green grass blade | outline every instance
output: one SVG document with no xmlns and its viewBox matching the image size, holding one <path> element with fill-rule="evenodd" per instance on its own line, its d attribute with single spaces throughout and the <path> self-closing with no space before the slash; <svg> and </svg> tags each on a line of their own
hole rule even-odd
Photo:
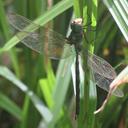
<svg viewBox="0 0 128 128">
<path fill-rule="evenodd" d="M 74 56 L 73 58 L 71 57 L 68 58 L 60 61 L 59 66 L 57 71 L 56 84 L 53 96 L 54 101 L 54 105 L 52 110 L 53 114 L 53 119 L 51 123 L 50 122 L 50 127 L 53 127 L 57 121 L 61 116 L 62 113 L 60 113 L 62 109 L 66 95 L 70 80 L 71 76 L 71 65 L 73 61 Z"/>
<path fill-rule="evenodd" d="M 12 115 L 16 117 L 18 120 L 22 120 L 22 112 L 20 108 L 6 96 L 0 92 L 0 107 L 7 111 Z"/>
<path fill-rule="evenodd" d="M 126 9 L 126 5 L 128 8 L 128 1 L 124 0 L 121 1 L 117 0 L 104 0 L 104 4 L 106 5 L 114 19 L 122 33 L 127 41 L 128 41 L 128 14 Z"/>
<path fill-rule="evenodd" d="M 47 73 L 47 78 L 40 79 L 39 82 L 41 90 L 41 93 L 42 91 L 46 104 L 50 107 L 48 108 L 52 108 L 54 103 L 53 102 L 53 97 L 52 96 L 53 90 L 55 86 L 55 76 L 54 76 L 52 68 L 50 64 L 48 64 Z"/>
<path fill-rule="evenodd" d="M 7 68 L 2 66 L 0 66 L 0 75 L 7 79 L 13 83 L 15 84 L 13 85 L 15 85 L 24 92 L 26 93 L 26 94 L 31 100 L 35 106 L 36 108 L 45 120 L 47 122 L 51 121 L 52 117 L 52 115 L 48 108 L 44 106 L 44 105 L 40 99 L 30 90 L 29 90 L 27 86 L 17 79 L 15 75 Z"/>
<path fill-rule="evenodd" d="M 9 26 L 7 22 L 6 18 L 5 14 L 6 15 L 3 4 L 4 3 L 0 0 L 0 20 L 1 28 L 3 32 L 3 35 L 1 36 L 4 36 L 5 40 L 8 41 L 10 37 L 10 35 Z M 17 55 L 15 51 L 16 50 L 14 50 L 10 51 L 10 55 L 9 53 L 12 62 L 13 64 L 13 66 L 18 77 L 20 77 L 19 69 L 17 59 Z"/>
<path fill-rule="evenodd" d="M 9 27 L 7 22 L 6 19 L 4 10 L 3 6 L 3 2 L 0 0 L 0 21 L 2 26 L 3 32 L 3 33 L 5 36 L 6 40 L 8 40 L 10 35 L 9 31 Z"/>
</svg>

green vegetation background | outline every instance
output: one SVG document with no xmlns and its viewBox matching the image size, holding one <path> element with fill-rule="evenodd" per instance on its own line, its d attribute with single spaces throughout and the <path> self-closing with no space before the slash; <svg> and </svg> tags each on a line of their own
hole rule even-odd
<svg viewBox="0 0 128 128">
<path fill-rule="evenodd" d="M 105 5 L 104 5 L 102 1 L 92 0 L 87 2 L 83 0 L 53 0 L 52 5 L 49 0 L 0 0 L 0 71 L 0 128 L 63 128 L 77 128 L 75 127 L 84 128 L 124 128 L 128 127 L 127 114 L 127 94 L 124 98 L 111 97 L 110 101 L 103 112 L 97 115 L 92 114 L 103 101 L 107 93 L 95 86 L 97 85 L 89 83 L 89 73 L 86 74 L 85 79 L 84 96 L 81 100 L 81 109 L 80 114 L 77 120 L 74 120 L 75 106 L 73 87 L 71 77 L 70 65 L 65 68 L 66 61 L 71 65 L 72 60 L 68 59 L 57 61 L 49 60 L 46 56 L 40 55 L 23 45 L 12 33 L 6 16 L 8 8 L 13 8 L 15 12 L 28 18 L 35 21 L 41 26 L 50 21 L 49 25 L 56 31 L 64 35 L 66 35 L 72 14 L 76 17 L 83 17 L 85 25 L 91 22 L 94 29 L 93 31 L 87 30 L 87 39 L 92 43 L 87 44 L 86 40 L 82 41 L 86 44 L 82 46 L 93 53 L 95 50 L 95 54 L 106 59 L 114 67 L 123 61 L 123 65 L 118 68 L 117 72 L 120 72 L 126 64 L 127 54 L 128 54 L 127 45 L 121 33 L 116 24 Z M 66 75 L 62 76 L 64 69 L 66 70 Z M 86 55 L 83 59 L 85 60 L 85 69 L 86 67 Z M 127 92 L 127 88 L 125 86 L 125 92 Z"/>
</svg>

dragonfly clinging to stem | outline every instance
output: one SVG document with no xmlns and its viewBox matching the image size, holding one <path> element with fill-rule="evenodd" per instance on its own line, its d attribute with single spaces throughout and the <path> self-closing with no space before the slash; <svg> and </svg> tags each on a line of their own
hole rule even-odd
<svg viewBox="0 0 128 128">
<path fill-rule="evenodd" d="M 8 16 L 10 24 L 17 30 L 19 31 L 16 36 L 18 37 L 20 41 L 28 47 L 39 53 L 47 53 L 48 56 L 53 59 L 63 59 L 70 56 L 75 53 L 76 60 L 75 64 L 76 88 L 76 117 L 79 113 L 79 109 L 80 91 L 79 82 L 80 84 L 79 71 L 79 56 L 82 49 L 81 45 L 83 37 L 83 32 L 82 19 L 80 18 L 74 20 L 71 24 L 71 30 L 72 30 L 68 38 L 66 38 L 53 30 L 46 27 L 41 27 L 35 23 L 29 20 L 22 16 L 18 15 L 14 13 L 9 13 Z M 115 70 L 114 69 L 108 62 L 96 55 L 89 52 L 88 53 L 85 57 L 88 57 L 88 64 L 93 73 L 96 84 L 101 88 L 107 91 L 109 91 L 109 86 L 112 81 L 116 76 Z M 123 97 L 123 93 L 121 90 L 117 89 L 112 93 L 115 95 L 119 97 Z M 29 26 L 32 26 L 33 31 L 31 30 L 30 30 Z M 46 46 L 44 42 L 48 42 Z"/>
</svg>

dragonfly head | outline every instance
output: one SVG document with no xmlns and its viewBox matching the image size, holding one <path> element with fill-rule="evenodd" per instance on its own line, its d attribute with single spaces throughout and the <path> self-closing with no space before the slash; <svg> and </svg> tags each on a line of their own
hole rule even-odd
<svg viewBox="0 0 128 128">
<path fill-rule="evenodd" d="M 83 30 L 82 22 L 82 18 L 78 18 L 74 20 L 73 20 L 71 24 L 71 27 L 72 31 L 77 32 L 82 32 Z"/>
</svg>

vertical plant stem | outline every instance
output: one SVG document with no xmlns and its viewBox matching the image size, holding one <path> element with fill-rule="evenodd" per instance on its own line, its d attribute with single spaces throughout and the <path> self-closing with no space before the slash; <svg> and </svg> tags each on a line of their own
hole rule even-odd
<svg viewBox="0 0 128 128">
<path fill-rule="evenodd" d="M 4 6 L 2 0 L 0 0 L 0 23 L 2 27 L 3 31 L 3 35 L 5 39 L 5 41 L 8 41 L 10 37 L 9 26 L 6 19 L 6 14 L 4 8 Z M 9 55 L 11 59 L 13 67 L 14 67 L 15 72 L 18 77 L 20 77 L 19 68 L 18 64 L 19 66 L 17 59 L 17 55 L 14 49 L 10 50 L 12 51 L 9 51 L 10 54 Z"/>
<path fill-rule="evenodd" d="M 96 107 L 97 99 L 96 90 L 96 86 L 92 81 L 93 78 L 91 73 L 89 69 L 87 64 L 88 58 L 85 52 L 83 52 L 83 60 L 85 75 L 85 80 L 84 93 L 84 97 L 82 101 L 81 99 L 81 110 L 80 114 L 79 127 L 81 127 L 85 126 L 90 128 L 94 128 L 95 126 L 95 117 L 93 113 L 95 111 Z M 92 0 L 88 1 L 83 1 L 83 22 L 86 27 L 88 28 L 83 31 L 87 34 L 83 33 L 87 36 L 83 36 L 87 38 L 83 40 L 83 46 L 84 48 L 89 50 L 92 54 L 94 50 L 95 32 L 96 31 L 90 30 L 90 28 L 94 29 L 96 26 L 97 8 L 97 0 Z M 80 121 L 82 120 L 84 123 L 84 124 Z"/>
</svg>

